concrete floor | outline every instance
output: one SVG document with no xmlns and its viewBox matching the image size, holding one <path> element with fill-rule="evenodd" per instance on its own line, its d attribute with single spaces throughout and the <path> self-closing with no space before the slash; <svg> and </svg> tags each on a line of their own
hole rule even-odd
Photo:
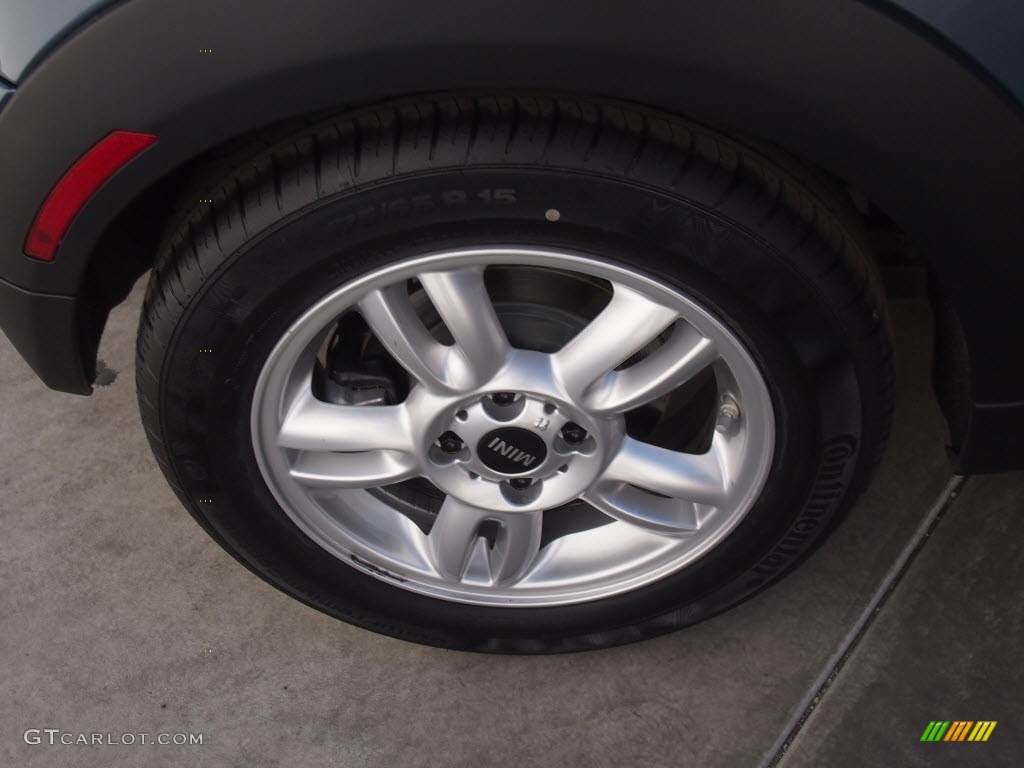
<svg viewBox="0 0 1024 768">
<path fill-rule="evenodd" d="M 895 302 L 900 366 L 897 417 L 890 448 L 874 484 L 833 538 L 795 574 L 737 609 L 683 632 L 623 648 L 558 657 L 493 657 L 419 647 L 347 626 L 294 602 L 254 577 L 208 539 L 168 490 L 149 452 L 136 410 L 132 371 L 135 328 L 141 287 L 113 314 L 100 354 L 117 377 L 87 400 L 46 391 L 0 335 L 0 581 L 0 765 L 7 766 L 508 766 L 716 766 L 1005 765 L 1023 747 L 1020 663 L 1022 558 L 1015 517 L 1024 505 L 1024 473 L 958 482 L 944 458 L 945 429 L 927 384 L 929 321 L 924 304 Z M 202 733 L 202 746 L 74 745 L 25 744 L 25 729 L 55 729 L 74 738 L 80 733 Z M 920 734 L 933 719 L 992 719 L 1000 722 L 986 744 L 921 744 Z"/>
</svg>

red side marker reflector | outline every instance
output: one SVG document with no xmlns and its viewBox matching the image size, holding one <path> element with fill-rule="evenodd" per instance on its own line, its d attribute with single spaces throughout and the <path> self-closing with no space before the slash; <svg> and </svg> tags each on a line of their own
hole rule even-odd
<svg viewBox="0 0 1024 768">
<path fill-rule="evenodd" d="M 47 261 L 54 260 L 59 246 L 71 225 L 86 203 L 101 186 L 121 168 L 158 140 L 157 135 L 125 131 L 114 131 L 97 143 L 72 166 L 52 190 L 38 212 L 26 239 L 24 251 L 28 256 Z"/>
</svg>

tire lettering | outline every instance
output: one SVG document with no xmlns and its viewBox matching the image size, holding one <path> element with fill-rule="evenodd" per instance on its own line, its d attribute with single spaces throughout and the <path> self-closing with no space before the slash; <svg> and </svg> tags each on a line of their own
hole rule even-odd
<svg viewBox="0 0 1024 768">
<path fill-rule="evenodd" d="M 804 544 L 812 538 L 812 532 L 819 527 L 821 518 L 828 514 L 845 493 L 847 476 L 850 469 L 849 461 L 856 453 L 857 441 L 852 435 L 843 435 L 831 439 L 823 445 L 816 481 L 806 504 L 799 517 L 792 523 L 788 532 L 759 563 L 749 571 L 754 577 L 745 583 L 749 589 L 760 585 L 799 554 Z"/>
<path fill-rule="evenodd" d="M 403 199 L 392 200 L 388 205 L 387 212 L 388 218 L 402 218 L 407 217 L 412 210 L 412 207 L 409 200 Z"/>
<path fill-rule="evenodd" d="M 460 190 L 450 190 L 442 193 L 442 199 L 444 207 L 460 207 L 465 205 L 467 201 L 467 196 L 465 192 Z"/>
<path fill-rule="evenodd" d="M 513 188 L 496 188 L 494 189 L 481 189 L 471 193 L 464 190 L 448 190 L 441 192 L 439 196 L 424 194 L 384 201 L 362 208 L 355 212 L 337 218 L 328 225 L 328 231 L 347 234 L 357 227 L 372 226 L 383 221 L 407 218 L 415 214 L 426 214 L 436 211 L 440 208 L 464 208 L 473 200 L 477 200 L 488 206 L 508 206 L 517 204 L 517 190 Z"/>
<path fill-rule="evenodd" d="M 494 190 L 494 203 L 500 205 L 513 205 L 517 203 L 516 190 L 507 188 L 499 188 Z"/>
<path fill-rule="evenodd" d="M 424 213 L 432 211 L 437 207 L 431 195 L 425 194 L 412 197 L 412 206 L 414 211 L 418 213 Z"/>
</svg>

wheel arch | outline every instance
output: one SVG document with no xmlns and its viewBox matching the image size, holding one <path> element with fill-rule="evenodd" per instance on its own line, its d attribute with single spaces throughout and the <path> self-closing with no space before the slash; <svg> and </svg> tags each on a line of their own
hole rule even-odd
<svg viewBox="0 0 1024 768">
<path fill-rule="evenodd" d="M 0 264 L 0 275 L 18 289 L 77 299 L 76 360 L 50 369 L 46 383 L 69 391 L 88 392 L 105 313 L 148 265 L 144 248 L 194 163 L 212 150 L 253 130 L 346 104 L 372 103 L 401 94 L 476 88 L 522 88 L 620 98 L 733 129 L 775 144 L 863 190 L 920 245 L 962 344 L 947 355 L 970 382 L 946 406 L 962 414 L 953 442 L 963 466 L 979 465 L 968 452 L 977 406 L 1024 402 L 1024 367 L 998 364 L 992 333 L 1012 319 L 1013 286 L 1024 284 L 1024 236 L 1012 222 L 1024 207 L 1024 127 L 1019 106 L 931 38 L 869 5 L 838 0 L 799 0 L 789 16 L 736 0 L 714 3 L 642 1 L 625 6 L 569 0 L 482 9 L 468 0 L 421 4 L 390 0 L 370 5 L 308 0 L 299 7 L 261 0 L 248 3 L 246 24 L 239 25 L 232 3 L 207 0 L 133 0 L 110 7 L 65 41 L 23 81 L 0 115 L 0 149 L 9 180 L 0 187 L 0 241 L 9 244 Z M 51 186 L 84 151 L 113 128 L 153 131 L 160 143 L 121 171 L 95 195 L 72 226 L 54 264 L 40 264 L 14 251 Z M 1024 360 L 1024 338 L 999 340 L 1000 354 Z M 994 453 L 974 453 L 991 464 Z M 1013 415 L 1024 425 L 1024 408 Z"/>
</svg>

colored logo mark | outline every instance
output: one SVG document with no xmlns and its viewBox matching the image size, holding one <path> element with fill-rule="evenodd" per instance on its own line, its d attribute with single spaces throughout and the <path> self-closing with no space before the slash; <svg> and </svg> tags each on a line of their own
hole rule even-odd
<svg viewBox="0 0 1024 768">
<path fill-rule="evenodd" d="M 995 728 L 997 721 L 930 721 L 919 740 L 923 742 L 948 741 L 955 741 L 960 742 L 965 741 L 980 742 L 987 741 Z"/>
</svg>

